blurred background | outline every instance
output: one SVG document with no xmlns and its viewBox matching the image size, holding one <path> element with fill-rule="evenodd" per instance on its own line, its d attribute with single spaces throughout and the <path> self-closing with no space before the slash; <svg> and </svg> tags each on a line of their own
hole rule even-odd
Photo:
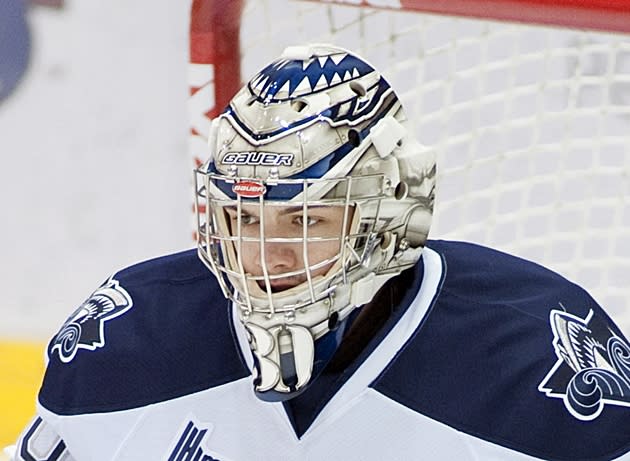
<svg viewBox="0 0 630 461">
<path fill-rule="evenodd" d="M 188 66 L 188 29 L 191 0 L 0 0 L 0 155 L 0 198 L 3 208 L 1 277 L 4 295 L 0 313 L 0 448 L 13 442 L 34 411 L 36 393 L 42 377 L 44 345 L 69 315 L 108 275 L 132 263 L 192 247 L 192 150 L 204 155 L 207 111 L 214 103 L 214 66 Z M 431 236 L 484 243 L 544 264 L 586 287 L 616 320 L 626 335 L 630 332 L 627 277 L 630 262 L 630 39 L 613 36 L 428 15 L 419 18 L 398 11 L 384 16 L 364 8 L 331 5 L 331 1 L 250 0 L 245 4 L 241 37 L 243 76 L 248 78 L 291 43 L 332 42 L 357 51 L 384 72 L 404 102 L 419 139 L 437 149 L 439 167 L 438 196 Z M 235 0 L 220 0 L 220 22 L 228 22 L 224 5 L 235 6 Z M 189 112 L 195 115 L 196 133 L 189 134 Z M 236 41 L 209 26 L 225 42 Z M 217 44 L 208 36 L 200 37 L 204 45 Z M 231 81 L 231 69 L 220 63 Z"/>
<path fill-rule="evenodd" d="M 188 153 L 187 78 L 189 2 L 165 0 L 36 0 L 0 0 L 0 206 L 2 210 L 0 281 L 3 293 L 0 315 L 0 448 L 13 442 L 34 411 L 35 396 L 43 369 L 44 344 L 74 309 L 112 272 L 138 261 L 192 247 L 191 178 L 192 162 Z"/>
</svg>

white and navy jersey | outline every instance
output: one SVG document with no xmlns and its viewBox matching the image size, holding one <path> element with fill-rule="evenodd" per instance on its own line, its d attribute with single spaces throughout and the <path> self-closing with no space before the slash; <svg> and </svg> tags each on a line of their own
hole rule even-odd
<svg viewBox="0 0 630 461">
<path fill-rule="evenodd" d="M 630 348 L 622 333 L 584 290 L 542 267 L 496 251 L 466 243 L 430 241 L 413 271 L 413 279 L 396 311 L 354 363 L 311 393 L 309 388 L 298 405 L 262 402 L 253 395 L 250 354 L 240 326 L 214 278 L 191 251 L 136 265 L 109 278 L 73 314 L 50 343 L 48 367 L 39 396 L 38 415 L 19 440 L 17 460 L 162 460 L 166 461 L 337 460 L 597 460 L 630 459 Z"/>
</svg>

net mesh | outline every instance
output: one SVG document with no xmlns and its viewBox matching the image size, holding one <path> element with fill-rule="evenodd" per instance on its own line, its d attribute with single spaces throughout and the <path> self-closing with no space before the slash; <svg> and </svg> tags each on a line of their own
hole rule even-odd
<svg viewBox="0 0 630 461">
<path fill-rule="evenodd" d="M 381 70 L 398 93 L 420 141 L 437 149 L 439 172 L 435 217 L 430 237 L 471 241 L 488 245 L 543 264 L 585 287 L 617 319 L 626 333 L 630 332 L 630 285 L 626 280 L 630 267 L 630 36 L 415 13 L 296 1 L 258 0 L 245 3 L 241 26 L 242 80 L 248 79 L 289 45 L 316 42 L 333 43 L 356 51 Z"/>
</svg>

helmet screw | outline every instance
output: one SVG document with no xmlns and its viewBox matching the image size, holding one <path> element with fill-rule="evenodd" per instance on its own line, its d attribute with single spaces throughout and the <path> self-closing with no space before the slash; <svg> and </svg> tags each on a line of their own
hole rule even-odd
<svg viewBox="0 0 630 461">
<path fill-rule="evenodd" d="M 236 177 L 238 173 L 238 169 L 235 165 L 231 165 L 228 169 L 228 175 L 231 177 Z"/>
<path fill-rule="evenodd" d="M 410 245 L 409 241 L 405 238 L 402 238 L 398 246 L 399 250 L 403 251 L 407 250 L 410 246 Z"/>
<path fill-rule="evenodd" d="M 293 322 L 295 319 L 295 311 L 287 311 L 284 316 L 286 321 L 289 322 Z"/>
<path fill-rule="evenodd" d="M 389 196 L 394 195 L 395 191 L 392 182 L 390 178 L 385 178 L 383 184 L 383 192 L 387 195 Z"/>
</svg>

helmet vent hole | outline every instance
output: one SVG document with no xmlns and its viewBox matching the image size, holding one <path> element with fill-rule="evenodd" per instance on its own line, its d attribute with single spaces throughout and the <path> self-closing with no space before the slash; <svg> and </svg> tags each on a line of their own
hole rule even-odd
<svg viewBox="0 0 630 461">
<path fill-rule="evenodd" d="M 330 316 L 328 322 L 328 329 L 332 331 L 333 331 L 338 327 L 339 323 L 339 316 L 338 312 L 333 312 Z"/>
<path fill-rule="evenodd" d="M 367 95 L 367 91 L 364 86 L 360 83 L 353 81 L 354 82 L 350 82 L 349 86 L 352 91 L 358 96 L 362 98 L 366 96 Z"/>
<path fill-rule="evenodd" d="M 382 239 L 380 244 L 381 248 L 385 249 L 386 248 L 389 246 L 392 240 L 392 236 L 391 232 L 387 232 L 382 235 Z"/>
<path fill-rule="evenodd" d="M 297 112 L 299 113 L 303 111 L 308 105 L 308 103 L 302 99 L 296 99 L 298 100 L 293 100 L 291 103 L 292 108 Z"/>
<path fill-rule="evenodd" d="M 397 200 L 401 200 L 407 197 L 408 193 L 408 186 L 406 182 L 403 181 L 399 183 L 398 184 L 395 189 L 394 196 Z"/>
<path fill-rule="evenodd" d="M 353 147 L 357 147 L 361 144 L 361 140 L 362 141 L 360 132 L 354 129 L 350 129 L 348 132 L 348 139 L 350 143 Z"/>
</svg>

